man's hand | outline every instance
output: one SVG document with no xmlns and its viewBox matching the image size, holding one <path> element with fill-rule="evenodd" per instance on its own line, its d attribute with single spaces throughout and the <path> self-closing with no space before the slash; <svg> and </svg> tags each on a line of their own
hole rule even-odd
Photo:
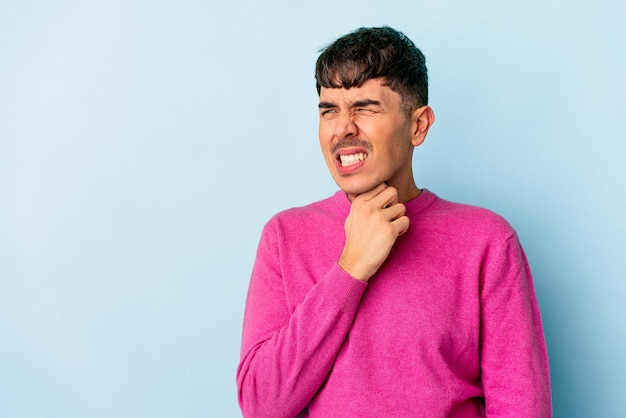
<svg viewBox="0 0 626 418">
<path fill-rule="evenodd" d="M 405 214 L 406 209 L 404 205 L 398 202 L 397 190 L 383 183 L 373 189 L 358 196 L 352 202 L 351 209 L 345 223 L 346 243 L 338 263 L 341 268 L 358 280 L 367 281 L 373 276 L 387 258 L 398 236 L 406 232 L 409 226 L 409 219 Z"/>
</svg>

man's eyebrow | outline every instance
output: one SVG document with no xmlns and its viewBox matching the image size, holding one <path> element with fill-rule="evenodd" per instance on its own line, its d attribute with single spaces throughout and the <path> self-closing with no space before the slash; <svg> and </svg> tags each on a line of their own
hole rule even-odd
<svg viewBox="0 0 626 418">
<path fill-rule="evenodd" d="M 376 100 L 370 99 L 361 99 L 363 100 L 358 100 L 352 103 L 350 107 L 359 107 L 376 106 L 380 106 L 381 102 Z"/>
<path fill-rule="evenodd" d="M 354 102 L 350 104 L 351 108 L 359 107 L 376 106 L 380 106 L 381 102 L 376 100 L 370 99 L 362 99 Z M 317 106 L 321 109 L 326 109 L 336 107 L 339 105 L 331 102 L 323 101 Z"/>
<path fill-rule="evenodd" d="M 325 101 L 323 101 L 319 103 L 318 107 L 321 109 L 326 109 L 330 108 L 337 107 L 337 105 L 333 103 Z"/>
</svg>

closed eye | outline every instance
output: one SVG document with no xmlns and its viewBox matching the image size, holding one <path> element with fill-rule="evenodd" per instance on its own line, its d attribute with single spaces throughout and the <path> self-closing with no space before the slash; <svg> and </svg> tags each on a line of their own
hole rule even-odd
<svg viewBox="0 0 626 418">
<path fill-rule="evenodd" d="M 321 109 L 320 112 L 320 116 L 323 117 L 329 117 L 337 113 L 338 112 L 334 109 Z"/>
<path fill-rule="evenodd" d="M 327 102 L 321 102 L 318 107 L 319 107 L 320 112 L 320 116 L 328 116 L 337 112 L 337 107 L 335 104 Z"/>
</svg>

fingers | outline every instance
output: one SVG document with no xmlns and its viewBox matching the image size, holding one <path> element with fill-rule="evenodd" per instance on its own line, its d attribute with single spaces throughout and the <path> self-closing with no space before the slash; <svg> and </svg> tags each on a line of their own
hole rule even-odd
<svg viewBox="0 0 626 418">
<path fill-rule="evenodd" d="M 384 183 L 382 183 L 369 191 L 361 194 L 354 200 L 358 200 L 357 205 L 364 205 L 369 206 L 371 210 L 378 210 L 382 209 L 381 213 L 386 220 L 393 221 L 405 215 L 406 209 L 405 205 L 399 202 L 397 190 L 395 188 Z M 404 221 L 402 223 L 404 226 Z"/>
<path fill-rule="evenodd" d="M 392 220 L 404 215 L 406 208 L 402 203 L 399 203 L 398 194 L 397 190 L 394 187 L 386 186 L 375 196 L 371 200 L 377 207 L 382 208 L 387 217 L 387 219 Z"/>
<path fill-rule="evenodd" d="M 355 199 L 363 200 L 368 201 L 375 199 L 379 194 L 388 188 L 387 184 L 383 183 L 381 183 L 372 189 L 357 196 Z"/>
<path fill-rule="evenodd" d="M 410 219 L 406 216 L 402 216 L 397 219 L 393 221 L 397 231 L 397 236 L 400 236 L 404 234 L 408 231 L 410 223 Z"/>
<path fill-rule="evenodd" d="M 406 206 L 401 203 L 396 203 L 383 209 L 383 215 L 387 220 L 392 221 L 396 220 L 401 217 L 405 215 L 406 211 Z"/>
<path fill-rule="evenodd" d="M 359 195 L 356 199 L 367 201 L 370 201 L 380 208 L 386 208 L 395 204 L 398 203 L 398 195 L 397 190 L 393 187 L 389 186 L 385 183 L 382 183 L 370 190 Z"/>
</svg>

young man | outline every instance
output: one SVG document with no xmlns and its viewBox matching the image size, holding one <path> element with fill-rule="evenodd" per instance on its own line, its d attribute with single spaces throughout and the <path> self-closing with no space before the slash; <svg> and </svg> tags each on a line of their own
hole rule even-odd
<svg viewBox="0 0 626 418">
<path fill-rule="evenodd" d="M 551 417 L 551 402 L 547 352 L 529 267 L 515 232 L 503 218 L 484 209 L 448 202 L 415 185 L 412 170 L 412 150 L 423 142 L 435 117 L 427 102 L 427 76 L 424 56 L 406 36 L 390 28 L 362 28 L 335 41 L 320 54 L 316 68 L 320 118 L 319 139 L 326 163 L 341 191 L 323 201 L 279 213 L 264 227 L 249 288 L 244 321 L 241 360 L 237 373 L 240 406 L 245 417 L 503 417 Z"/>
</svg>

